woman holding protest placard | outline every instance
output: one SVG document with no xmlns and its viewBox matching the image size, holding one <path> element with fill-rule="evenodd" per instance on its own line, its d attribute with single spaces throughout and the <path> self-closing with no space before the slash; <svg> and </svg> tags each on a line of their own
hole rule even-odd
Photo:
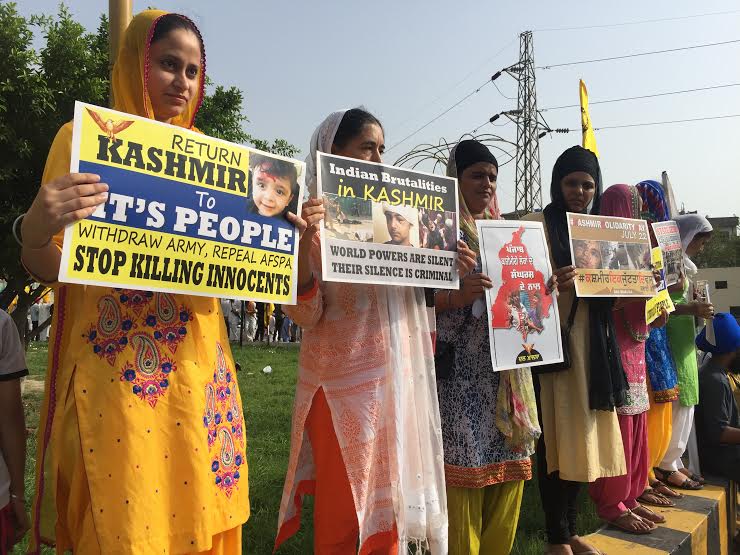
<svg viewBox="0 0 740 555">
<path fill-rule="evenodd" d="M 679 400 L 673 401 L 672 430 L 671 439 L 664 458 L 655 470 L 657 476 L 669 485 L 688 490 L 701 489 L 703 480 L 700 476 L 695 475 L 685 468 L 681 458 L 686 449 L 694 419 L 694 408 L 699 399 L 698 372 L 695 344 L 692 338 L 696 335 L 695 318 L 711 319 L 714 315 L 714 307 L 704 299 L 689 299 L 692 291 L 691 281 L 697 273 L 697 269 L 691 258 L 699 254 L 712 234 L 712 227 L 706 218 L 697 214 L 686 214 L 675 217 L 679 229 L 684 257 L 684 266 L 686 274 L 676 285 L 669 289 L 676 309 L 667 327 L 668 340 L 677 369 L 679 392 Z"/>
<path fill-rule="evenodd" d="M 668 497 L 678 498 L 682 496 L 657 479 L 652 468 L 657 466 L 666 454 L 672 433 L 672 402 L 678 399 L 679 392 L 676 369 L 669 346 L 666 328 L 651 328 L 649 337 L 646 342 L 646 362 L 649 379 L 648 386 L 650 397 L 650 409 L 647 414 L 648 445 L 649 455 L 649 472 L 647 488 L 638 499 L 641 503 L 662 507 L 676 506 Z M 670 220 L 671 216 L 668 203 L 661 184 L 653 180 L 646 180 L 635 185 L 642 200 L 643 207 L 641 215 L 649 224 Z M 653 246 L 658 246 L 651 224 L 649 230 Z"/>
<path fill-rule="evenodd" d="M 647 412 L 649 408 L 645 354 L 645 344 L 649 336 L 649 327 L 645 322 L 645 298 L 619 298 L 614 303 L 614 331 L 619 349 L 621 361 L 629 387 L 624 403 L 616 408 L 621 432 L 627 473 L 623 475 L 600 478 L 590 485 L 590 493 L 596 505 L 599 516 L 614 526 L 631 533 L 638 534 L 650 533 L 657 528 L 656 524 L 665 522 L 666 518 L 639 504 L 637 498 L 643 494 L 648 475 Z M 614 185 L 605 191 L 601 200 L 600 215 L 639 219 L 644 204 L 636 188 L 628 185 Z M 667 316 L 666 312 L 649 326 L 660 327 L 665 325 Z"/>
<path fill-rule="evenodd" d="M 611 301 L 602 299 L 577 299 L 574 288 L 575 268 L 572 261 L 566 212 L 598 214 L 601 194 L 601 174 L 598 159 L 593 152 L 575 145 L 562 153 L 553 167 L 550 191 L 551 201 L 543 212 L 528 215 L 524 219 L 544 222 L 552 265 L 558 278 L 558 303 L 562 329 L 572 320 L 571 332 L 567 338 L 570 356 L 570 367 L 551 372 L 537 372 L 535 384 L 543 434 L 537 444 L 537 463 L 538 481 L 545 517 L 548 553 L 599 553 L 577 535 L 576 522 L 580 484 L 600 478 L 625 474 L 626 469 L 619 426 L 614 406 L 623 403 L 627 386 L 621 366 L 613 364 L 615 345 L 609 344 L 607 331 L 610 327 Z"/>
<path fill-rule="evenodd" d="M 492 365 L 485 302 L 485 289 L 492 287 L 491 279 L 481 272 L 481 264 L 478 258 L 474 271 L 464 276 L 459 291 L 441 290 L 436 292 L 438 346 L 440 356 L 437 362 L 437 384 L 442 420 L 451 554 L 507 554 L 511 549 L 515 536 L 525 480 L 531 478 L 531 455 L 540 432 L 530 370 L 528 368 L 494 372 Z M 499 164 L 486 146 L 474 140 L 464 140 L 452 149 L 447 166 L 447 176 L 458 177 L 460 216 L 463 238 L 478 255 L 479 244 L 475 219 L 501 219 L 495 190 Z M 443 351 L 447 351 L 446 362 L 442 360 Z M 551 288 L 555 282 L 552 278 L 547 284 Z"/>
<path fill-rule="evenodd" d="M 423 289 L 326 282 L 321 277 L 321 249 L 318 229 L 324 214 L 323 200 L 315 198 L 317 189 L 317 152 L 322 151 L 360 160 L 380 162 L 384 147 L 384 132 L 379 120 L 364 110 L 357 108 L 331 113 L 314 132 L 307 161 L 307 174 L 311 199 L 304 203 L 303 217 L 310 226 L 301 239 L 298 264 L 299 294 L 297 306 L 285 306 L 285 313 L 304 330 L 300 352 L 299 375 L 294 408 L 290 456 L 280 512 L 276 547 L 299 529 L 303 495 L 314 494 L 314 548 L 316 553 L 354 553 L 359 548 L 361 553 L 397 553 L 408 541 L 430 549 L 433 554 L 447 552 L 447 518 L 441 432 L 435 385 L 431 335 Z M 459 267 L 465 272 L 473 262 L 464 245 L 459 245 Z"/>
<path fill-rule="evenodd" d="M 50 149 L 41 187 L 22 224 L 23 262 L 33 275 L 54 286 L 56 304 L 50 342 L 45 398 L 39 429 L 36 499 L 33 512 L 32 550 L 42 542 L 56 543 L 57 550 L 84 553 L 241 553 L 241 529 L 249 514 L 245 434 L 241 402 L 223 316 L 216 298 L 57 283 L 64 226 L 87 217 L 107 198 L 108 187 L 94 174 L 69 173 L 72 136 L 71 122 L 60 129 Z M 112 90 L 117 110 L 191 129 L 204 95 L 205 55 L 202 37 L 194 24 L 184 16 L 149 9 L 134 17 L 127 30 L 113 71 Z"/>
</svg>

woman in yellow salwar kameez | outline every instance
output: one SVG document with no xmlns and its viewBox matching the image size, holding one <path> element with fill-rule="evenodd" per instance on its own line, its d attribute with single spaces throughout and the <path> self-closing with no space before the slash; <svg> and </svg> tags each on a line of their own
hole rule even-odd
<svg viewBox="0 0 740 555">
<path fill-rule="evenodd" d="M 34 504 L 31 551 L 38 552 L 41 542 L 56 544 L 57 552 L 150 554 L 157 553 L 241 553 L 241 527 L 249 515 L 245 430 L 232 358 L 218 299 L 57 283 L 63 225 L 89 216 L 98 204 L 106 200 L 108 187 L 93 173 L 70 174 L 72 123 L 61 128 L 52 144 L 39 192 L 22 225 L 23 262 L 35 277 L 54 286 L 56 304 L 50 339 L 45 397 L 39 431 L 37 466 L 37 496 Z M 191 129 L 203 97 L 205 56 L 202 40 L 196 26 L 184 16 L 149 10 L 137 15 L 129 25 L 113 72 L 114 108 Z"/>
</svg>

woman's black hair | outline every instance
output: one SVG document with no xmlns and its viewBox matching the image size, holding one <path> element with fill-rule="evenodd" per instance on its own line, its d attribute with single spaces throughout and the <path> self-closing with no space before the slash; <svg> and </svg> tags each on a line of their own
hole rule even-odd
<svg viewBox="0 0 740 555">
<path fill-rule="evenodd" d="M 151 40 L 152 44 L 162 39 L 174 30 L 183 29 L 193 33 L 202 41 L 200 32 L 191 20 L 178 14 L 172 13 L 168 13 L 157 19 L 155 28 Z"/>
<path fill-rule="evenodd" d="M 336 132 L 333 143 L 338 148 L 343 148 L 352 139 L 359 135 L 365 125 L 372 124 L 378 125 L 382 130 L 383 126 L 375 116 L 361 108 L 352 108 L 345 113 Z"/>
<path fill-rule="evenodd" d="M 712 231 L 708 231 L 700 232 L 696 233 L 692 241 L 698 239 L 706 238 L 710 238 L 713 234 L 713 229 Z"/>
</svg>

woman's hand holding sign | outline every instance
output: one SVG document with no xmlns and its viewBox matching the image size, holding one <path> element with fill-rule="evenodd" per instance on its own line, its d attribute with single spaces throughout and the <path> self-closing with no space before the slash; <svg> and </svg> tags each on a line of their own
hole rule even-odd
<svg viewBox="0 0 740 555">
<path fill-rule="evenodd" d="M 493 284 L 490 278 L 486 275 L 482 273 L 474 273 L 465 277 L 462 281 L 462 285 L 459 293 L 461 306 L 467 306 L 472 305 L 475 300 L 479 298 L 484 298 L 486 290 L 492 288 Z"/>
<path fill-rule="evenodd" d="M 460 239 L 457 243 L 458 251 L 457 249 L 458 259 L 458 274 L 462 277 L 472 271 L 476 264 L 477 260 L 475 252 L 469 248 L 467 244 Z"/>
<path fill-rule="evenodd" d="M 23 245 L 23 261 L 27 268 L 37 276 L 51 282 L 57 279 L 61 253 L 55 248 L 46 250 L 51 244 L 52 238 L 66 226 L 89 216 L 108 198 L 108 184 L 100 182 L 100 176 L 89 173 L 67 173 L 41 186 L 30 208 L 24 217 L 21 226 L 21 234 Z"/>
<path fill-rule="evenodd" d="M 104 202 L 108 196 L 108 185 L 100 182 L 100 177 L 94 174 L 86 173 L 69 173 L 41 186 L 38 193 L 24 219 L 22 225 L 22 234 L 24 246 L 30 249 L 37 249 L 46 245 L 50 239 L 67 225 L 90 216 L 98 205 Z"/>
<path fill-rule="evenodd" d="M 301 218 L 291 213 L 288 214 L 289 221 L 295 225 L 299 231 L 301 238 L 301 244 L 310 245 L 316 232 L 320 230 L 320 223 L 325 214 L 325 210 L 322 199 L 311 198 L 303 204 Z"/>
<path fill-rule="evenodd" d="M 569 265 L 554 270 L 554 275 L 558 290 L 563 290 L 572 289 L 574 286 L 574 282 L 576 275 L 575 266 Z"/>
<path fill-rule="evenodd" d="M 325 208 L 322 199 L 311 198 L 303 204 L 301 218 L 289 213 L 288 218 L 298 229 L 301 237 L 299 245 L 298 260 L 298 293 L 301 294 L 309 290 L 313 282 L 313 277 L 310 266 L 310 251 L 313 239 L 315 235 L 320 229 L 321 221 L 324 217 L 325 213 Z"/>
</svg>

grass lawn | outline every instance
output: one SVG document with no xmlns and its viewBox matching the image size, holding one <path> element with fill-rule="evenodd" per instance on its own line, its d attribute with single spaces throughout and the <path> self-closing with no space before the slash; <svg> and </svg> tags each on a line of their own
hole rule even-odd
<svg viewBox="0 0 740 555">
<path fill-rule="evenodd" d="M 267 555 L 271 553 L 275 536 L 279 508 L 290 446 L 290 423 L 297 368 L 298 348 L 293 345 L 276 347 L 247 345 L 243 348 L 233 347 L 234 356 L 243 369 L 238 375 L 247 426 L 250 498 L 252 515 L 244 528 L 244 552 L 251 555 Z M 26 382 L 24 397 L 27 425 L 31 432 L 28 441 L 28 462 L 26 476 L 26 494 L 28 499 L 32 499 L 33 493 L 38 414 L 43 394 L 43 378 L 46 366 L 46 344 L 33 342 L 27 354 L 30 376 Z M 516 543 L 512 552 L 516 555 L 541 555 L 544 548 L 544 518 L 541 510 L 536 481 L 532 480 L 525 485 Z M 280 554 L 312 554 L 311 502 L 307 497 L 301 531 L 281 547 Z M 598 520 L 584 487 L 578 531 L 586 533 L 598 528 Z M 262 369 L 269 364 L 273 370 L 271 374 L 263 374 Z"/>
</svg>

